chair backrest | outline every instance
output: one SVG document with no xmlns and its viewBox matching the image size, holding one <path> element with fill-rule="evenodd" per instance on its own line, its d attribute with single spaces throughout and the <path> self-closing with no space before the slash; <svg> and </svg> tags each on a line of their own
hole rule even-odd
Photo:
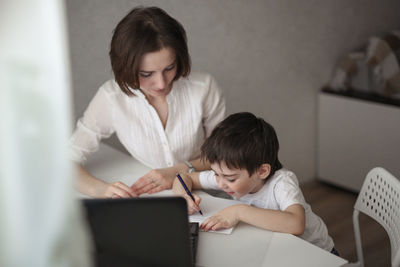
<svg viewBox="0 0 400 267">
<path fill-rule="evenodd" d="M 400 266 L 400 185 L 400 181 L 395 177 L 384 169 L 379 167 L 378 167 L 371 170 L 367 175 L 364 182 L 356 202 L 354 209 L 364 213 L 376 220 L 386 231 L 389 237 L 391 248 L 391 256 L 392 266 Z"/>
</svg>

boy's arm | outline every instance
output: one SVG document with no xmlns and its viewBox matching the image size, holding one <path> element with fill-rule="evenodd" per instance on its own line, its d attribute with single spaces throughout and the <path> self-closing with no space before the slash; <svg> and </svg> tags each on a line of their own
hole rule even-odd
<svg viewBox="0 0 400 267">
<path fill-rule="evenodd" d="M 201 198 L 195 194 L 192 194 L 195 200 L 195 202 L 188 196 L 183 186 L 177 177 L 176 176 L 173 182 L 172 189 L 172 190 L 175 195 L 183 196 L 186 200 L 188 205 L 188 210 L 189 214 L 195 213 L 200 211 L 199 205 L 201 201 Z M 191 191 L 194 189 L 200 189 L 202 188 L 199 180 L 199 172 L 193 172 L 195 173 L 186 174 L 182 174 L 180 175 L 182 179 L 186 185 L 189 190 Z"/>
<path fill-rule="evenodd" d="M 245 205 L 238 207 L 238 211 L 239 220 L 258 227 L 269 230 L 279 232 L 285 233 L 289 233 L 295 235 L 300 235 L 304 232 L 305 226 L 305 212 L 303 207 L 299 204 L 293 204 L 287 208 L 283 211 L 277 210 L 272 210 L 266 209 Z"/>
<path fill-rule="evenodd" d="M 195 173 L 180 174 L 182 179 L 185 183 L 189 190 L 192 191 L 192 189 L 202 189 L 199 179 L 199 176 L 200 172 L 193 172 Z M 172 187 L 174 194 L 179 195 L 186 193 L 182 185 L 177 177 L 175 177 Z"/>
<path fill-rule="evenodd" d="M 305 226 L 305 215 L 304 208 L 299 204 L 294 204 L 290 206 L 284 211 L 264 209 L 265 208 L 259 208 L 243 204 L 235 205 L 222 210 L 202 223 L 201 227 L 205 230 L 216 230 L 222 228 L 229 228 L 234 226 L 240 221 L 265 229 L 278 232 L 288 233 L 296 235 L 300 235 L 304 232 Z"/>
</svg>

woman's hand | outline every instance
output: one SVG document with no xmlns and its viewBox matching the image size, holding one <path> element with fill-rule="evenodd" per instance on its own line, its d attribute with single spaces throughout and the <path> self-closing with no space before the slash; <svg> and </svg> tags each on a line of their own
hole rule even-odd
<svg viewBox="0 0 400 267">
<path fill-rule="evenodd" d="M 140 194 L 146 193 L 150 194 L 159 192 L 163 190 L 170 189 L 172 188 L 172 184 L 176 174 L 178 172 L 176 168 L 172 167 L 170 168 L 156 169 L 152 170 L 140 178 L 130 188 L 138 195 L 142 195 Z"/>
<path fill-rule="evenodd" d="M 109 184 L 105 184 L 104 188 L 102 193 L 100 193 L 100 197 L 107 198 L 128 198 L 135 197 L 139 196 L 134 192 L 135 191 L 125 184 L 121 182 L 117 182 L 115 183 Z"/>
<path fill-rule="evenodd" d="M 239 221 L 239 219 L 237 215 L 237 209 L 236 209 L 238 205 L 233 205 L 222 210 L 205 220 L 200 226 L 204 231 L 223 229 L 230 228 L 236 225 Z"/>
</svg>

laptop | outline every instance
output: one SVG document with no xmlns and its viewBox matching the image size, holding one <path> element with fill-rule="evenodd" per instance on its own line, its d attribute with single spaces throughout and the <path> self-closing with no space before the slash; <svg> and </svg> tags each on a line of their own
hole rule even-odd
<svg viewBox="0 0 400 267">
<path fill-rule="evenodd" d="M 150 197 L 148 198 L 110 199 L 82 199 L 83 205 L 86 211 L 87 219 L 95 245 L 94 259 L 96 266 L 177 266 L 194 266 L 196 253 L 199 227 L 197 223 L 189 223 L 186 202 L 182 197 Z"/>
</svg>

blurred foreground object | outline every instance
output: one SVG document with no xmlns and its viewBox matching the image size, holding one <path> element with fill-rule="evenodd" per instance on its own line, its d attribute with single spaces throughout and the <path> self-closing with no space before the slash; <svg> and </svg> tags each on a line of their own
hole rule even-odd
<svg viewBox="0 0 400 267">
<path fill-rule="evenodd" d="M 74 177 L 72 166 L 67 157 L 67 140 L 70 133 L 70 91 L 69 60 L 67 46 L 64 3 L 59 0 L 45 0 L 27 1 L 0 1 L 0 84 L 0 215 L 0 266 L 90 266 L 89 255 L 89 244 L 85 227 L 83 223 L 80 208 L 75 202 L 73 189 Z"/>
</svg>

